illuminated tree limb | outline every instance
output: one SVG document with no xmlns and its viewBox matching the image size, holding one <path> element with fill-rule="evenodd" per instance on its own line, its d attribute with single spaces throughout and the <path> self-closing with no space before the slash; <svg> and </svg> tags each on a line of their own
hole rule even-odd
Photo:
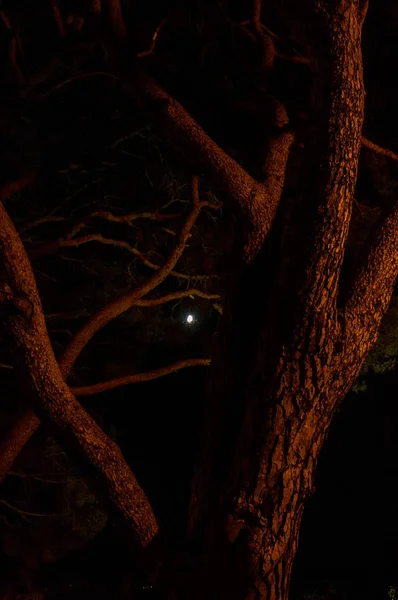
<svg viewBox="0 0 398 600">
<path fill-rule="evenodd" d="M 143 298 L 135 302 L 135 306 L 141 306 L 150 307 L 155 306 L 186 297 L 192 297 L 196 296 L 204 299 L 215 300 L 220 299 L 220 294 L 208 294 L 196 288 L 192 288 L 187 290 L 170 293 L 156 298 L 150 299 Z"/>
<path fill-rule="evenodd" d="M 98 492 L 105 498 L 109 498 L 113 506 L 126 522 L 142 546 L 147 546 L 159 529 L 150 504 L 124 459 L 118 447 L 101 429 L 70 392 L 55 358 L 47 332 L 43 312 L 32 269 L 21 241 L 7 213 L 0 203 L 0 253 L 3 277 L 0 283 L 0 302 L 4 324 L 17 348 L 21 376 L 26 386 L 26 392 L 33 405 L 48 418 L 64 438 L 71 451 L 77 453 L 93 473 L 98 484 Z M 22 421 L 33 432 L 37 417 L 29 419 L 29 412 L 17 424 L 20 428 Z"/>
<path fill-rule="evenodd" d="M 381 321 L 387 310 L 398 274 L 398 199 L 381 220 L 364 262 L 358 274 L 345 307 L 344 315 L 345 319 L 344 334 L 347 344 L 347 351 L 344 356 L 343 362 L 349 361 L 353 348 L 360 347 L 366 357 L 367 352 L 376 340 Z"/>
<path fill-rule="evenodd" d="M 396 162 L 398 162 L 398 155 L 393 152 L 390 150 L 379 146 L 373 142 L 362 136 L 361 139 L 362 146 L 369 150 L 370 150 L 377 154 L 385 156 L 391 159 Z"/>
<path fill-rule="evenodd" d="M 186 359 L 178 361 L 170 365 L 149 371 L 121 377 L 107 381 L 91 385 L 75 387 L 70 388 L 72 393 L 76 396 L 89 396 L 94 395 L 120 387 L 131 384 L 145 382 L 159 378 L 185 368 L 199 366 L 208 366 L 212 363 L 210 359 L 192 358 L 194 359 Z"/>
</svg>

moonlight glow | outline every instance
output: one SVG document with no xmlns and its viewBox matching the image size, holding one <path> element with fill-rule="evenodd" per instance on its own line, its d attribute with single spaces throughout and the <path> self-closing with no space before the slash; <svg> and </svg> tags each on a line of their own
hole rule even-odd
<svg viewBox="0 0 398 600">
<path fill-rule="evenodd" d="M 186 321 L 188 324 L 192 324 L 194 320 L 194 319 L 193 315 L 189 314 L 186 319 Z"/>
</svg>

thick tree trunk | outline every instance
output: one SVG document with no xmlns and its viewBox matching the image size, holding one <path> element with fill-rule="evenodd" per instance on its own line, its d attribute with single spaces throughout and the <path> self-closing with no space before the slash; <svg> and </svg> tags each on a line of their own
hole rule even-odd
<svg viewBox="0 0 398 600">
<path fill-rule="evenodd" d="M 191 530 L 196 536 L 207 527 L 205 544 L 209 552 L 226 537 L 234 555 L 240 557 L 243 587 L 235 586 L 237 600 L 287 600 L 292 568 L 305 501 L 313 491 L 314 474 L 321 448 L 335 410 L 356 378 L 370 344 L 351 346 L 346 336 L 345 313 L 337 308 L 338 286 L 351 214 L 352 200 L 356 182 L 364 106 L 361 48 L 361 32 L 365 9 L 363 3 L 343 1 L 334 4 L 317 2 L 317 27 L 323 27 L 322 45 L 319 50 L 322 78 L 325 83 L 315 150 L 318 161 L 308 201 L 315 208 L 314 228 L 301 264 L 301 283 L 299 294 L 290 287 L 287 292 L 295 295 L 289 306 L 293 313 L 288 315 L 280 311 L 282 283 L 269 280 L 268 300 L 262 295 L 265 318 L 259 312 L 257 325 L 243 313 L 225 314 L 220 337 L 225 340 L 234 336 L 234 324 L 249 324 L 255 348 L 253 363 L 244 368 L 246 347 L 240 347 L 240 359 L 228 365 L 220 358 L 214 377 L 228 380 L 227 393 L 233 390 L 231 398 L 220 394 L 220 386 L 212 385 L 207 418 L 217 426 L 208 426 L 198 467 L 195 474 L 191 505 Z M 250 276 L 259 277 L 268 271 L 259 264 Z M 349 354 L 351 367 L 344 371 L 343 363 Z M 290 332 L 284 328 L 284 318 L 291 324 Z M 228 476 L 223 475 L 220 465 L 228 468 Z M 226 360 L 231 362 L 231 352 L 225 352 Z M 220 430 L 219 422 L 228 423 Z M 392 290 L 389 284 L 387 303 Z"/>
</svg>

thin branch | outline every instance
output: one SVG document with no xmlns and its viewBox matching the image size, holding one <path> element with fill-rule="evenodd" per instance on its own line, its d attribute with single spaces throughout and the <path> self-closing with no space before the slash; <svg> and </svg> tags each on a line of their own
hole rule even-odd
<svg viewBox="0 0 398 600">
<path fill-rule="evenodd" d="M 262 0 L 254 0 L 253 5 L 253 18 L 252 16 L 254 27 L 255 25 L 256 30 L 261 28 L 261 16 L 262 4 Z"/>
<path fill-rule="evenodd" d="M 18 64 L 17 55 L 17 50 L 21 50 L 20 41 L 17 33 L 10 39 L 8 51 L 9 59 L 11 66 L 18 81 L 21 85 L 25 84 L 25 78 Z M 0 10 L 0 18 L 8 31 L 12 31 L 12 26 L 10 21 L 7 15 L 4 10 Z"/>
<path fill-rule="evenodd" d="M 91 212 L 87 219 L 96 218 L 101 218 L 111 222 L 120 223 L 131 225 L 136 219 L 146 219 L 156 221 L 163 221 L 178 218 L 182 216 L 182 212 L 175 213 L 163 214 L 158 211 L 153 211 L 133 212 L 123 215 L 115 215 L 109 211 L 103 210 Z M 163 206 L 160 210 L 164 208 Z"/>
<path fill-rule="evenodd" d="M 82 221 L 77 225 L 64 237 L 69 239 L 75 235 L 84 227 L 85 227 L 91 218 L 101 218 L 112 222 L 130 225 L 136 220 L 141 219 L 146 219 L 156 221 L 163 221 L 177 218 L 183 215 L 181 212 L 177 213 L 163 214 L 158 211 L 131 212 L 124 215 L 115 215 L 109 211 L 105 210 L 98 210 L 91 213 Z M 22 233 L 48 223 L 69 221 L 66 217 L 56 216 L 55 217 L 52 212 L 50 214 L 34 221 L 21 228 L 20 231 Z M 170 204 L 168 202 L 166 206 L 161 207 L 160 211 Z"/>
<path fill-rule="evenodd" d="M 398 163 L 398 155 L 388 149 L 386 149 L 377 145 L 366 138 L 362 136 L 361 139 L 362 146 L 372 151 L 377 154 L 385 156 L 389 158 Z"/>
<path fill-rule="evenodd" d="M 172 293 L 161 296 L 157 298 L 149 299 L 143 298 L 135 302 L 135 306 L 150 307 L 156 306 L 172 301 L 186 297 L 194 298 L 194 296 L 199 297 L 204 299 L 215 300 L 220 299 L 220 294 L 208 294 L 202 291 L 195 288 L 186 290 Z"/>
<path fill-rule="evenodd" d="M 125 295 L 115 300 L 107 305 L 90 319 L 86 325 L 78 332 L 70 343 L 61 359 L 60 364 L 61 368 L 65 374 L 67 376 L 81 352 L 95 334 L 112 320 L 127 310 L 132 306 L 141 298 L 154 289 L 164 281 L 170 273 L 182 255 L 188 240 L 191 234 L 190 232 L 198 217 L 202 206 L 199 198 L 198 181 L 198 177 L 192 177 L 192 208 L 182 228 L 175 247 L 164 264 L 150 277 L 140 285 Z"/>
<path fill-rule="evenodd" d="M 0 504 L 4 505 L 5 506 L 9 509 L 19 514 L 27 516 L 40 517 L 52 517 L 56 516 L 58 517 L 63 515 L 60 513 L 37 513 L 24 510 L 14 506 L 10 504 L 4 500 L 0 499 Z"/>
<path fill-rule="evenodd" d="M 3 185 L 0 189 L 0 202 L 5 202 L 12 194 L 18 193 L 22 191 L 32 183 L 36 180 L 36 174 L 32 171 L 26 173 L 18 179 L 10 181 Z"/>
<path fill-rule="evenodd" d="M 70 388 L 72 393 L 76 396 L 89 396 L 94 395 L 120 387 L 131 384 L 145 382 L 157 379 L 164 376 L 178 371 L 185 368 L 200 366 L 208 366 L 212 363 L 210 359 L 197 358 L 195 359 L 186 359 L 178 361 L 170 365 L 146 372 L 120 377 L 107 381 L 91 385 Z"/>
<path fill-rule="evenodd" d="M 123 240 L 117 240 L 105 237 L 98 233 L 94 233 L 72 239 L 61 238 L 57 240 L 31 248 L 28 253 L 31 260 L 36 260 L 50 254 L 63 247 L 78 247 L 86 243 L 96 242 L 121 248 L 131 253 L 140 259 L 143 264 L 152 270 L 158 271 L 161 267 L 148 259 L 144 254 L 127 242 Z M 206 278 L 218 277 L 215 275 L 190 275 L 171 270 L 169 275 L 182 279 L 191 280 L 200 280 Z"/>
<path fill-rule="evenodd" d="M 23 479 L 31 479 L 33 480 L 42 482 L 48 484 L 46 483 L 55 484 L 60 484 L 64 483 L 65 479 L 65 477 L 63 477 L 57 480 L 55 479 L 49 479 L 36 474 L 17 472 L 19 471 L 9 471 L 7 475 Z"/>
<path fill-rule="evenodd" d="M 64 24 L 59 8 L 57 0 L 50 0 L 50 3 L 51 9 L 57 28 L 60 37 L 64 38 L 66 35 Z"/>
<path fill-rule="evenodd" d="M 117 78 L 111 73 L 103 71 L 93 71 L 72 76 L 68 78 L 63 80 L 39 96 L 41 99 L 45 99 L 52 94 L 77 81 L 87 79 L 93 77 L 105 77 L 110 78 L 114 80 Z"/>
<path fill-rule="evenodd" d="M 19 229 L 19 233 L 22 234 L 29 230 L 39 227 L 44 224 L 58 222 L 64 222 L 68 220 L 66 217 L 55 216 L 53 215 L 48 215 L 48 216 L 38 219 L 26 225 Z"/>
<path fill-rule="evenodd" d="M 151 43 L 148 49 L 149 50 L 142 51 L 137 53 L 136 56 L 141 58 L 152 54 L 154 51 L 158 35 L 162 27 L 164 26 L 168 19 L 164 18 L 160 23 L 156 29 L 152 37 Z"/>
</svg>

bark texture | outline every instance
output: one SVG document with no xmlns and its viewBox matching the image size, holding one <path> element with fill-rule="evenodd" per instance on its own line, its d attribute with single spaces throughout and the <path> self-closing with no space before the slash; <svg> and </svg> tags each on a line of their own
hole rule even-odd
<svg viewBox="0 0 398 600">
<path fill-rule="evenodd" d="M 77 401 L 68 388 L 53 353 L 47 332 L 41 304 L 30 263 L 17 233 L 3 206 L 0 203 L 0 253 L 4 270 L 0 284 L 0 305 L 4 324 L 17 348 L 22 380 L 26 385 L 29 401 L 54 424 L 73 453 L 77 452 L 93 473 L 99 489 L 128 524 L 140 544 L 146 547 L 156 534 L 158 526 L 150 504 L 124 459 L 117 445 L 105 435 L 101 429 Z M 24 441 L 40 422 L 33 413 L 27 412 L 19 423 L 13 434 L 14 447 Z"/>
<path fill-rule="evenodd" d="M 211 397 L 209 418 L 216 421 L 232 419 L 243 413 L 243 420 L 227 478 L 212 508 L 217 520 L 224 517 L 224 530 L 229 543 L 234 546 L 248 572 L 247 587 L 235 596 L 249 600 L 287 600 L 291 573 L 305 501 L 312 494 L 314 474 L 321 448 L 336 408 L 352 385 L 375 338 L 381 319 L 387 308 L 397 273 L 397 239 L 396 206 L 385 219 L 347 305 L 341 308 L 337 304 L 339 281 L 351 216 L 352 204 L 357 175 L 364 107 L 364 96 L 361 37 L 365 6 L 357 2 L 317 3 L 318 26 L 323 28 L 326 46 L 327 62 L 321 65 L 327 85 L 323 92 L 326 102 L 319 117 L 320 126 L 316 147 L 319 163 L 309 200 L 316 206 L 316 216 L 300 292 L 295 302 L 292 332 L 284 339 L 278 341 L 276 332 L 284 328 L 281 322 L 268 319 L 258 337 L 257 361 L 251 367 L 246 388 L 241 390 L 244 407 L 234 414 L 226 398 Z M 209 489 L 218 485 L 217 452 L 203 451 L 195 481 L 192 500 L 193 521 L 197 522 Z M 225 439 L 215 441 L 210 438 L 203 445 L 223 452 Z M 278 304 L 278 288 L 271 290 L 271 305 Z M 218 427 L 208 427 L 207 434 L 220 434 Z M 237 314 L 228 316 L 229 325 L 239 318 Z M 212 531 L 210 547 L 215 541 Z"/>
<path fill-rule="evenodd" d="M 309 0 L 318 37 L 314 45 L 319 61 L 321 101 L 314 129 L 317 137 L 307 150 L 312 169 L 308 201 L 311 227 L 305 226 L 305 247 L 299 248 L 298 279 L 283 282 L 273 261 L 275 257 L 269 237 L 280 203 L 293 133 L 287 130 L 288 118 L 282 106 L 275 125 L 279 132 L 270 141 L 261 181 L 257 181 L 229 157 L 174 98 L 133 61 L 126 60 L 126 32 L 119 0 L 103 2 L 111 25 L 112 68 L 134 98 L 152 111 L 161 128 L 192 163 L 239 208 L 245 240 L 241 263 L 235 270 L 212 363 L 213 374 L 209 389 L 204 440 L 192 487 L 190 534 L 203 551 L 184 582 L 185 562 L 178 563 L 165 586 L 169 598 L 199 600 L 287 600 L 292 569 L 305 502 L 314 490 L 314 474 L 322 445 L 336 409 L 352 385 L 375 339 L 391 298 L 398 271 L 398 201 L 383 215 L 369 250 L 344 301 L 339 298 L 340 279 L 351 216 L 361 142 L 374 151 L 375 146 L 361 138 L 364 108 L 361 32 L 368 2 L 361 0 Z M 101 327 L 135 303 L 156 302 L 142 298 L 170 273 L 183 249 L 200 208 L 196 179 L 193 189 L 193 207 L 173 254 L 139 290 L 133 290 L 90 319 L 73 340 L 58 367 L 51 350 L 30 265 L 8 216 L 2 211 L 1 245 L 7 272 L 0 291 L 2 316 L 17 343 L 31 397 L 62 433 L 73 451 L 77 450 L 94 469 L 106 493 L 145 546 L 157 532 L 157 525 L 148 501 L 123 460 L 117 447 L 104 435 L 77 402 L 63 381 L 84 347 Z M 5 458 L 0 478 L 40 422 L 28 411 L 0 448 Z M 273 44 L 261 24 L 261 3 L 256 0 L 253 20 L 256 34 L 264 45 L 264 67 L 271 69 L 274 61 Z M 111 388 L 112 382 L 75 390 L 83 394 Z"/>
</svg>

